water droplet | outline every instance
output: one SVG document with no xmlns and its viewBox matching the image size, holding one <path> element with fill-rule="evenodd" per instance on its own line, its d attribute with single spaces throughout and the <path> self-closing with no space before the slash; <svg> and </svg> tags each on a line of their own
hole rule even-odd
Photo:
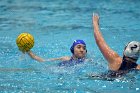
<svg viewBox="0 0 140 93">
<path fill-rule="evenodd" d="M 136 91 L 140 90 L 138 89 L 140 88 L 136 88 Z"/>
</svg>

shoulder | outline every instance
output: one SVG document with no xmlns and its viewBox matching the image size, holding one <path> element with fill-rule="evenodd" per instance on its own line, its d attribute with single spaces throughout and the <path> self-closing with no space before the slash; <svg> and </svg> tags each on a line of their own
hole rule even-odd
<svg viewBox="0 0 140 93">
<path fill-rule="evenodd" d="M 64 56 L 60 58 L 62 61 L 66 61 L 70 60 L 71 57 L 67 56 Z"/>
</svg>

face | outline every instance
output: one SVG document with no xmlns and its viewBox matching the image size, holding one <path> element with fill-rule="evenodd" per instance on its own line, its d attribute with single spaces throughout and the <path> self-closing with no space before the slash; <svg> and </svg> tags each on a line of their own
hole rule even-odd
<svg viewBox="0 0 140 93">
<path fill-rule="evenodd" d="M 74 56 L 77 58 L 81 58 L 85 57 L 86 53 L 86 46 L 82 44 L 77 44 L 74 48 Z"/>
</svg>

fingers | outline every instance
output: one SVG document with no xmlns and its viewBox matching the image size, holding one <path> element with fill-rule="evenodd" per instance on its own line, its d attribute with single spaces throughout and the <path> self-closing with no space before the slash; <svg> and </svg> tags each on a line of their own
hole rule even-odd
<svg viewBox="0 0 140 93">
<path fill-rule="evenodd" d="M 99 25 L 99 17 L 97 13 L 93 13 L 92 21 L 94 25 L 95 24 Z"/>
<path fill-rule="evenodd" d="M 93 16 L 98 16 L 98 14 L 93 12 Z"/>
<path fill-rule="evenodd" d="M 99 18 L 98 14 L 93 12 L 93 18 L 95 18 L 99 19 Z"/>
</svg>

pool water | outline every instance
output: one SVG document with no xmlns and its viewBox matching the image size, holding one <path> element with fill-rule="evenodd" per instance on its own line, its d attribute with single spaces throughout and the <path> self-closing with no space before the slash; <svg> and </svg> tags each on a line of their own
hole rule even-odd
<svg viewBox="0 0 140 93">
<path fill-rule="evenodd" d="M 108 45 L 114 50 L 122 57 L 124 45 L 128 42 L 133 40 L 140 41 L 140 4 L 140 0 L 104 0 L 106 1 L 100 0 L 0 0 L 0 92 L 3 93 L 126 93 L 140 93 L 140 72 L 133 72 L 129 73 L 125 76 L 111 80 L 95 79 L 90 77 L 91 74 L 99 74 L 108 70 L 107 65 L 107 61 L 104 59 L 95 42 L 93 34 L 92 19 L 92 13 L 95 12 L 99 13 L 100 17 L 100 25 L 101 31 Z M 35 44 L 32 50 L 34 53 L 46 59 L 49 58 L 54 58 L 64 56 L 71 56 L 70 49 L 69 51 L 71 45 L 75 39 L 82 39 L 87 43 L 88 57 L 91 61 L 69 67 L 60 67 L 57 65 L 60 61 L 40 63 L 32 59 L 27 55 L 23 55 L 18 49 L 15 42 L 18 35 L 23 32 L 28 32 L 34 36 L 35 40 Z M 140 64 L 140 60 L 138 60 L 139 65 Z"/>
</svg>

